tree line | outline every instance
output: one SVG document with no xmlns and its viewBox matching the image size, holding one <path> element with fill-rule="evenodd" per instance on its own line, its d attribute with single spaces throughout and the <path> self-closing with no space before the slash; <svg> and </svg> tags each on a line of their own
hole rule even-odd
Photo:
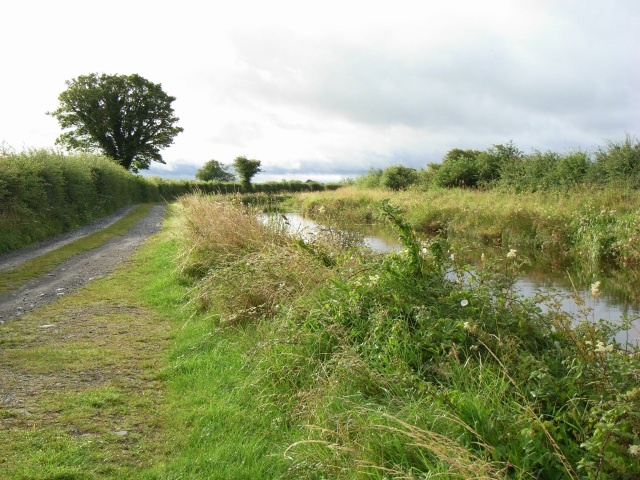
<svg viewBox="0 0 640 480">
<path fill-rule="evenodd" d="M 616 184 L 632 188 L 640 188 L 640 142 L 629 134 L 621 141 L 609 141 L 592 152 L 577 150 L 561 153 L 535 150 L 526 154 L 512 143 L 493 145 L 485 150 L 478 150 L 454 148 L 447 152 L 441 163 L 428 163 L 425 169 L 417 169 L 397 164 L 386 168 L 371 168 L 368 173 L 356 178 L 353 183 L 362 188 L 384 188 L 395 190 L 414 188 L 504 188 L 520 192 L 532 192 L 541 190 L 568 189 L 587 184 L 591 185 Z"/>
<path fill-rule="evenodd" d="M 628 134 L 622 142 L 611 141 L 592 152 L 576 150 L 563 153 L 534 151 L 526 155 L 512 143 L 493 145 L 485 150 L 461 149 L 455 148 L 446 153 L 441 163 L 429 163 L 424 170 L 398 165 L 382 169 L 373 168 L 353 182 L 362 187 L 378 187 L 400 190 L 415 186 L 424 188 L 441 187 L 485 188 L 504 187 L 519 191 L 531 191 L 551 189 L 567 189 L 582 184 L 620 183 L 635 188 L 640 188 L 640 143 Z M 171 145 L 176 135 L 183 131 L 172 107 L 175 97 L 165 94 L 160 83 L 156 84 L 138 75 L 109 75 L 92 73 L 67 81 L 67 89 L 59 95 L 59 107 L 48 114 L 56 118 L 64 131 L 55 142 L 71 151 L 87 153 L 102 153 L 131 172 L 148 169 L 152 162 L 165 163 L 159 151 Z M 210 159 L 197 173 L 195 178 L 205 181 L 231 182 L 236 180 L 236 176 L 228 170 L 232 165 L 244 188 L 250 188 L 252 178 L 262 170 L 260 161 L 241 156 L 234 158 L 231 166 Z"/>
</svg>

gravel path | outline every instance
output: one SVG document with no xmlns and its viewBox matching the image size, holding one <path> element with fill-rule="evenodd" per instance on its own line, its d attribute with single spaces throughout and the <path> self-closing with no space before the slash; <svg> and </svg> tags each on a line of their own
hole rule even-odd
<svg viewBox="0 0 640 480">
<path fill-rule="evenodd" d="M 124 235 L 113 238 L 101 246 L 72 258 L 44 276 L 31 280 L 16 290 L 0 295 L 0 324 L 9 319 L 35 309 L 53 301 L 61 296 L 73 291 L 94 279 L 108 274 L 122 261 L 130 256 L 149 236 L 160 230 L 166 206 L 159 205 L 153 207 L 149 214 Z M 36 257 L 110 225 L 126 214 L 132 207 L 127 207 L 109 216 L 94 222 L 72 232 L 31 247 L 0 256 L 0 269 L 8 269 L 7 265 L 15 266 L 31 258 Z"/>
<path fill-rule="evenodd" d="M 0 255 L 0 271 L 13 268 L 31 259 L 62 247 L 72 242 L 89 235 L 99 230 L 106 228 L 110 226 L 119 220 L 132 210 L 133 206 L 126 206 L 104 217 L 95 220 L 74 230 L 51 238 L 31 246 L 1 254 Z"/>
</svg>

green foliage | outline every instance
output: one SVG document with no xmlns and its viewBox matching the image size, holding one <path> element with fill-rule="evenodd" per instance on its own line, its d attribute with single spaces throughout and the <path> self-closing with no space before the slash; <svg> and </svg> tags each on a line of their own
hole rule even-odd
<svg viewBox="0 0 640 480">
<path fill-rule="evenodd" d="M 463 150 L 455 148 L 449 151 L 445 156 L 440 167 L 434 177 L 435 185 L 441 187 L 477 187 L 480 178 L 479 173 L 478 158 L 481 152 L 476 150 Z"/>
<path fill-rule="evenodd" d="M 345 251 L 295 238 L 290 247 L 282 236 L 275 251 L 266 233 L 237 235 L 239 243 L 232 262 L 228 262 L 232 237 L 227 232 L 225 240 L 201 236 L 212 246 L 184 244 L 190 256 L 197 249 L 210 267 L 194 290 L 223 298 L 224 326 L 233 318 L 249 319 L 258 332 L 256 347 L 247 354 L 249 381 L 257 389 L 267 412 L 281 412 L 283 422 L 296 428 L 310 424 L 307 435 L 292 443 L 284 455 L 292 460 L 291 478 L 420 478 L 440 474 L 456 478 L 635 478 L 640 474 L 639 451 L 640 432 L 638 376 L 640 362 L 637 345 L 616 343 L 615 336 L 630 326 L 593 321 L 586 306 L 577 317 L 560 310 L 561 302 L 553 297 L 521 298 L 513 287 L 523 263 L 515 250 L 493 261 L 484 260 L 474 268 L 460 262 L 442 238 L 420 243 L 399 208 L 384 199 L 379 205 L 381 215 L 397 230 L 404 249 L 382 257 L 351 248 Z M 211 228 L 244 231 L 235 216 L 223 222 L 210 222 Z M 323 270 L 329 281 L 314 280 L 298 287 L 312 272 Z M 204 209 L 193 224 L 200 227 L 210 215 Z M 219 202 L 210 202 L 211 208 L 221 209 Z M 247 309 L 247 297 L 255 304 Z M 211 314 L 221 305 L 215 301 Z"/>
<path fill-rule="evenodd" d="M 634 139 L 631 135 L 627 135 L 625 140 L 616 142 L 612 141 L 608 142 L 606 148 L 602 147 L 598 148 L 595 154 L 595 161 L 589 177 L 592 182 L 597 183 L 613 183 L 627 184 L 635 188 L 640 188 L 640 141 Z"/>
<path fill-rule="evenodd" d="M 358 176 L 355 180 L 355 185 L 359 188 L 381 188 L 381 181 L 383 173 L 383 169 L 377 169 L 371 166 L 369 170 L 366 174 Z"/>
<path fill-rule="evenodd" d="M 20 153 L 5 151 L 0 157 L 0 244 L 0 252 L 25 246 L 63 232 L 132 203 L 142 203 L 159 200 L 157 184 L 133 175 L 106 157 L 86 154 L 67 155 L 47 150 L 31 150 Z"/>
<path fill-rule="evenodd" d="M 513 143 L 509 141 L 506 145 L 496 144 L 485 151 L 453 149 L 447 153 L 439 167 L 431 166 L 433 182 L 437 187 L 462 187 L 471 188 L 490 185 L 500 178 L 502 169 L 521 158 L 522 154 Z"/>
<path fill-rule="evenodd" d="M 540 190 L 565 190 L 577 187 L 585 182 L 590 166 L 588 157 L 585 152 L 576 151 L 562 155 L 552 152 L 543 152 L 535 151 L 528 155 L 517 157 L 502 166 L 500 179 L 496 182 L 496 186 L 515 190 L 519 192 L 532 192 Z"/>
<path fill-rule="evenodd" d="M 83 75 L 66 82 L 67 89 L 59 95 L 60 106 L 49 114 L 57 119 L 62 129 L 69 129 L 58 138 L 57 143 L 65 146 L 71 150 L 90 151 L 98 150 L 112 158 L 126 169 L 135 172 L 148 168 L 152 161 L 164 163 L 160 154 L 160 149 L 170 146 L 175 136 L 184 129 L 174 125 L 178 120 L 170 104 L 176 99 L 166 94 L 162 89 L 160 84 L 155 84 L 136 74 L 130 75 L 100 75 L 94 73 L 87 75 Z"/>
<path fill-rule="evenodd" d="M 399 165 L 387 167 L 385 170 L 371 167 L 368 173 L 357 177 L 354 183 L 359 188 L 381 188 L 398 191 L 399 190 L 404 190 L 416 184 L 419 180 L 419 174 L 415 169 Z"/>
<path fill-rule="evenodd" d="M 434 187 L 447 188 L 498 188 L 523 192 L 567 190 L 587 185 L 614 185 L 620 188 L 640 188 L 640 142 L 628 134 L 624 141 L 609 141 L 605 147 L 599 147 L 592 153 L 580 150 L 573 150 L 562 154 L 550 151 L 544 152 L 534 150 L 528 155 L 521 151 L 511 142 L 493 145 L 484 151 L 454 148 L 447 152 L 441 163 L 431 163 L 413 175 L 408 167 L 396 166 L 384 170 L 371 168 L 369 172 L 355 179 L 355 185 L 361 188 L 385 188 L 400 190 L 412 185 L 421 190 L 427 190 Z"/>
<path fill-rule="evenodd" d="M 380 186 L 392 190 L 404 190 L 418 182 L 418 175 L 415 169 L 398 165 L 388 167 L 385 169 L 380 179 Z"/>
<path fill-rule="evenodd" d="M 240 156 L 235 158 L 233 162 L 233 166 L 239 176 L 242 183 L 246 188 L 250 188 L 251 184 L 251 179 L 258 173 L 263 171 L 261 168 L 261 162 L 255 159 L 251 160 L 244 156 Z"/>
<path fill-rule="evenodd" d="M 495 144 L 485 151 L 481 152 L 478 158 L 478 165 L 479 183 L 483 186 L 490 186 L 501 177 L 501 173 L 504 167 L 509 165 L 522 157 L 523 153 L 511 141 L 505 145 L 499 144 Z"/>
<path fill-rule="evenodd" d="M 221 163 L 213 159 L 205 163 L 197 172 L 195 176 L 197 180 L 206 181 L 211 181 L 230 182 L 235 180 L 235 176 L 228 171 L 229 166 Z"/>
</svg>

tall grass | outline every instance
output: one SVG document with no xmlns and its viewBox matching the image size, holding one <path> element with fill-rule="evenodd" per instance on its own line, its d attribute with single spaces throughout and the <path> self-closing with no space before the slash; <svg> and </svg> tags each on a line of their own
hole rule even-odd
<svg viewBox="0 0 640 480">
<path fill-rule="evenodd" d="M 223 203 L 221 198 L 190 196 L 180 201 L 186 218 L 182 269 L 196 283 L 191 296 L 199 307 L 211 315 L 215 328 L 250 333 L 255 342 L 246 351 L 246 367 L 251 373 L 247 384 L 266 412 L 277 412 L 292 431 L 306 432 L 284 449 L 272 452 L 290 460 L 289 478 L 627 478 L 640 476 L 640 391 L 637 386 L 640 357 L 637 346 L 615 343 L 615 333 L 630 326 L 593 321 L 587 305 L 577 319 L 562 311 L 553 298 L 523 299 L 512 288 L 522 264 L 515 251 L 472 270 L 451 257 L 447 243 L 441 239 L 420 243 L 401 210 L 385 201 L 376 207 L 398 231 L 406 250 L 381 257 L 359 249 L 337 249 L 340 242 L 289 238 L 280 228 L 271 229 L 255 220 L 254 212 L 244 205 Z M 543 299 L 550 305 L 544 314 L 539 305 Z"/>
<path fill-rule="evenodd" d="M 566 192 L 550 191 L 521 194 L 495 190 L 487 191 L 460 189 L 433 189 L 425 192 L 409 191 L 394 193 L 393 198 L 406 212 L 407 221 L 419 233 L 444 235 L 451 239 L 470 239 L 498 246 L 531 248 L 560 260 L 578 260 L 596 270 L 608 265 L 629 267 L 640 264 L 640 245 L 637 226 L 640 215 L 640 195 L 638 191 L 610 186 L 605 188 L 595 187 L 582 187 Z M 319 193 L 300 194 L 296 196 L 297 208 L 321 220 L 335 218 L 352 223 L 369 223 L 375 220 L 376 203 L 391 195 L 385 190 L 362 190 L 352 187 L 341 189 L 331 194 Z"/>
<path fill-rule="evenodd" d="M 298 245 L 292 244 L 281 223 L 276 225 L 261 220 L 256 207 L 244 205 L 240 196 L 226 197 L 215 195 L 189 195 L 181 198 L 179 204 L 183 209 L 186 220 L 183 229 L 184 252 L 181 259 L 181 270 L 185 276 L 200 279 L 193 300 L 198 309 L 213 310 L 222 321 L 229 323 L 242 323 L 248 319 L 273 314 L 281 301 L 303 295 L 325 278 L 325 268 L 315 262 L 309 262 L 305 250 Z"/>
</svg>

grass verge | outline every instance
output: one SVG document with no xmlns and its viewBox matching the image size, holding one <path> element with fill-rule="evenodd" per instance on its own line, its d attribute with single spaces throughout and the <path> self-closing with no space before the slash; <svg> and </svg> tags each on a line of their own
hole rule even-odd
<svg viewBox="0 0 640 480">
<path fill-rule="evenodd" d="M 246 380 L 249 374 L 245 353 L 256 339 L 250 332 L 218 332 L 207 315 L 193 315 L 183 307 L 191 286 L 177 274 L 174 263 L 178 249 L 175 214 L 168 213 L 162 232 L 149 239 L 133 257 L 108 277 L 96 281 L 58 301 L 0 326 L 0 478 L 42 479 L 147 478 L 161 479 L 186 478 L 279 478 L 288 466 L 283 457 L 272 453 L 285 450 L 289 429 L 279 423 L 277 412 L 267 411 Z"/>
</svg>

